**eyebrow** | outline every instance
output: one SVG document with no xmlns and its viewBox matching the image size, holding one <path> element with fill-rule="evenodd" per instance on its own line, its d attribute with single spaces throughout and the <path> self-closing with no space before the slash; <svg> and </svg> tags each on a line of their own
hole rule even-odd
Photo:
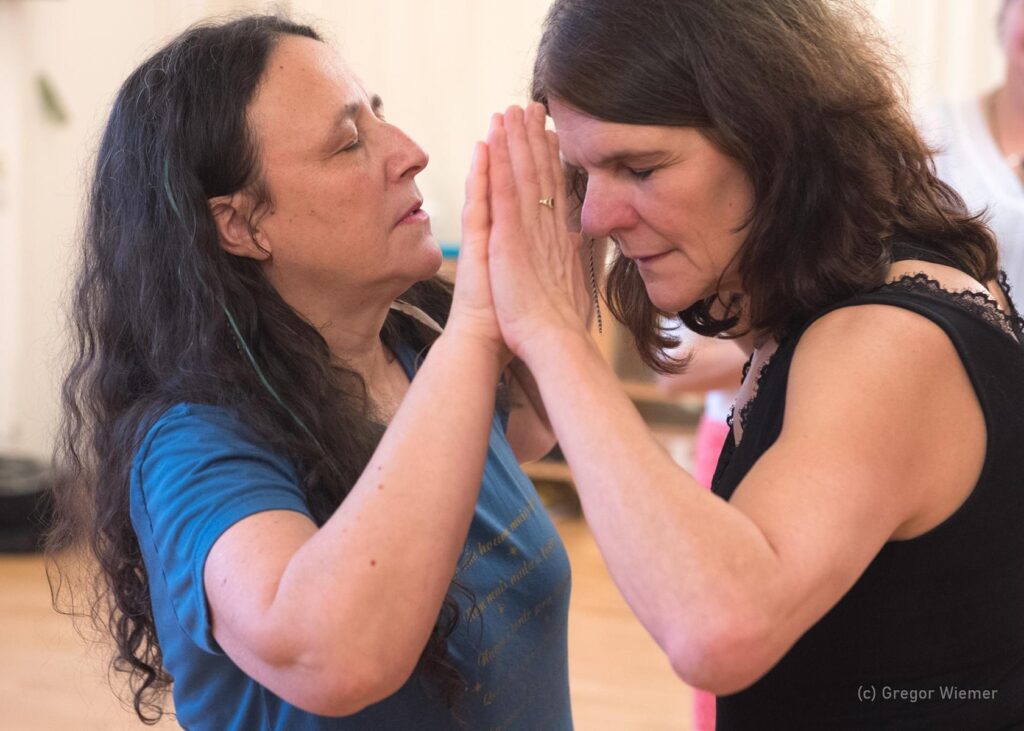
<svg viewBox="0 0 1024 731">
<path fill-rule="evenodd" d="M 595 163 L 594 167 L 599 168 L 610 167 L 616 164 L 620 164 L 625 160 L 640 160 L 645 161 L 649 159 L 660 159 L 668 154 L 663 150 L 655 149 L 644 150 L 623 148 L 611 152 L 598 158 Z M 567 166 L 579 171 L 584 171 L 584 167 L 576 162 L 568 159 L 563 156 L 563 163 Z"/>
<path fill-rule="evenodd" d="M 354 120 L 358 115 L 363 106 L 362 102 L 351 102 L 343 107 L 336 116 L 331 126 L 332 130 L 337 129 L 345 123 Z M 383 107 L 383 100 L 379 95 L 373 94 L 370 100 L 371 111 L 378 116 Z"/>
<path fill-rule="evenodd" d="M 640 150 L 624 148 L 612 152 L 597 159 L 597 167 L 606 167 L 627 160 L 634 160 L 638 159 L 645 160 L 649 158 L 657 158 L 665 156 L 665 152 L 661 150 Z"/>
</svg>

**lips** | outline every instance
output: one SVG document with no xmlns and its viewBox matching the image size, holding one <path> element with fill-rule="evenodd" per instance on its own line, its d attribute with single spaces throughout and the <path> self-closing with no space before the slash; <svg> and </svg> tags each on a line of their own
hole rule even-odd
<svg viewBox="0 0 1024 731">
<path fill-rule="evenodd" d="M 396 225 L 400 223 L 411 216 L 412 216 L 420 211 L 423 203 L 422 199 L 418 199 L 403 212 L 396 222 Z"/>
<path fill-rule="evenodd" d="M 622 256 L 638 264 L 648 263 L 660 258 L 671 252 L 671 249 L 667 250 L 657 251 L 641 254 L 628 250 L 632 247 L 623 246 L 623 242 L 619 240 L 614 240 Z"/>
<path fill-rule="evenodd" d="M 631 256 L 627 258 L 632 259 L 639 265 L 649 264 L 666 256 L 669 252 L 663 252 L 642 256 Z"/>
</svg>

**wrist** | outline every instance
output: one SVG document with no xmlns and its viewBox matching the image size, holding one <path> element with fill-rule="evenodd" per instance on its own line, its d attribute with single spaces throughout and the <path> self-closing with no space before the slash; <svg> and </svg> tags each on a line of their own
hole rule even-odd
<svg viewBox="0 0 1024 731">
<path fill-rule="evenodd" d="M 468 358 L 483 365 L 489 372 L 493 371 L 496 380 L 511 359 L 511 354 L 500 338 L 496 339 L 493 335 L 462 323 L 449 321 L 443 332 L 431 348 L 433 350 L 451 351 L 454 357 L 462 359 Z"/>
<path fill-rule="evenodd" d="M 562 327 L 544 329 L 524 340 L 517 354 L 533 374 L 537 374 L 547 367 L 555 367 L 571 351 L 596 352 L 596 347 L 590 335 L 581 329 L 566 326 Z"/>
</svg>

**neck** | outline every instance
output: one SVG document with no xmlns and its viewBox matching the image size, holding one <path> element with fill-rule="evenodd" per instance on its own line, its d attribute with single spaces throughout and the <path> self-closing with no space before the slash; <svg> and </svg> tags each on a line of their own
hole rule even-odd
<svg viewBox="0 0 1024 731">
<path fill-rule="evenodd" d="M 379 297 L 366 297 L 364 292 L 359 298 L 343 298 L 323 296 L 312 287 L 288 287 L 281 281 L 274 284 L 287 303 L 317 329 L 326 342 L 333 358 L 360 374 L 369 385 L 378 381 L 393 359 L 381 340 L 380 336 L 393 299 L 390 292 L 382 292 Z"/>
<path fill-rule="evenodd" d="M 333 357 L 342 362 L 349 368 L 361 374 L 368 385 L 380 380 L 394 358 L 381 341 L 380 335 L 389 310 L 386 304 L 383 308 L 358 314 L 348 313 L 326 320 L 319 320 L 324 324 L 317 327 L 326 341 Z"/>
<path fill-rule="evenodd" d="M 750 327 L 750 320 L 748 307 L 749 299 L 739 294 L 739 288 L 736 287 L 732 296 L 725 298 L 730 300 L 732 304 L 739 306 L 738 321 L 732 331 L 745 333 L 734 340 L 738 347 L 748 356 L 767 342 L 772 339 L 768 333 L 754 330 Z M 723 317 L 727 312 L 723 309 L 720 311 L 711 313 L 717 317 Z"/>
<path fill-rule="evenodd" d="M 1017 155 L 1024 152 L 1024 79 L 1008 78 L 1005 84 L 988 95 L 987 100 L 989 125 L 994 140 L 1004 156 Z"/>
<path fill-rule="evenodd" d="M 380 335 L 391 306 L 390 302 L 374 307 L 365 307 L 358 311 L 340 310 L 337 315 L 319 320 L 323 324 L 318 328 L 325 339 L 334 358 L 361 376 L 366 387 L 375 418 L 384 423 L 389 423 L 409 386 L 408 378 L 395 355 L 382 341 Z"/>
<path fill-rule="evenodd" d="M 748 356 L 755 352 L 774 340 L 768 333 L 760 332 L 747 332 L 746 334 L 735 339 L 736 344 Z"/>
<path fill-rule="evenodd" d="M 997 97 L 1001 97 L 1002 101 L 1009 113 L 1019 116 L 1024 112 L 1024 75 L 1016 72 L 1011 68 L 1003 85 L 993 92 Z"/>
</svg>

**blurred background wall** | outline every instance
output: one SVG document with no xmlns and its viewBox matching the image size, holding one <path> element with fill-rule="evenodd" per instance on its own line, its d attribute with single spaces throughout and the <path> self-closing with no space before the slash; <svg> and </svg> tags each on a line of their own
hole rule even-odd
<svg viewBox="0 0 1024 731">
<path fill-rule="evenodd" d="M 0 0 L 0 451 L 47 455 L 57 423 L 59 384 L 65 346 L 63 309 L 74 263 L 82 197 L 101 126 L 118 85 L 144 56 L 191 22 L 207 16 L 268 6 L 243 0 Z M 275 5 L 313 23 L 334 41 L 371 88 L 384 96 L 388 117 L 412 135 L 433 157 L 420 181 L 439 239 L 456 242 L 463 181 L 473 141 L 483 136 L 490 112 L 526 100 L 531 60 L 548 0 L 293 0 Z M 1001 0 L 864 0 L 905 61 L 903 71 L 915 106 L 942 98 L 965 98 L 994 85 L 1001 78 L 1002 56 L 996 39 L 995 18 Z"/>
</svg>

